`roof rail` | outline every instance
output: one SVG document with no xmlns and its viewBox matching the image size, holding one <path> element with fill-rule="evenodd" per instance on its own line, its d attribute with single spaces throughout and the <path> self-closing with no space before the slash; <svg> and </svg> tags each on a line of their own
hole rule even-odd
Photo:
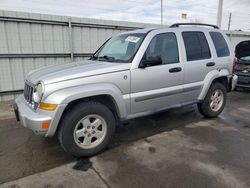
<svg viewBox="0 0 250 188">
<path fill-rule="evenodd" d="M 215 25 L 200 23 L 177 23 L 175 24 L 174 24 L 170 26 L 171 28 L 178 27 L 182 25 L 192 25 L 203 26 L 207 26 L 212 27 L 218 29 L 219 29 L 219 27 Z"/>
</svg>

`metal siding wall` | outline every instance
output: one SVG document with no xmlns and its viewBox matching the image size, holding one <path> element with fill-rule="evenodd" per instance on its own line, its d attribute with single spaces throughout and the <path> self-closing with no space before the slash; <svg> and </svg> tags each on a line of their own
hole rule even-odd
<svg viewBox="0 0 250 188">
<path fill-rule="evenodd" d="M 230 39 L 234 48 L 235 48 L 235 47 L 239 42 L 247 40 L 250 40 L 250 33 L 246 34 L 235 34 L 231 33 L 233 34 L 228 34 L 228 36 Z"/>
<path fill-rule="evenodd" d="M 72 18 L 61 16 L 48 15 L 9 11 L 0 11 L 0 83 L 0 93 L 5 91 L 22 90 L 24 85 L 25 75 L 32 70 L 42 67 L 51 65 L 67 63 L 71 62 L 70 54 L 71 52 L 70 43 L 71 41 L 68 22 L 70 19 L 72 24 L 72 45 L 73 53 L 78 54 L 90 54 L 96 51 L 102 43 L 115 34 L 134 28 L 139 27 L 155 26 L 155 25 L 125 22 L 118 22 L 103 20 L 80 18 Z M 12 94 L 8 95 L 4 94 L 0 94 L 0 101 L 13 99 L 18 94 Z M 74 58 L 75 62 L 88 58 L 77 55 Z M 26 57 L 28 55 L 33 55 L 45 54 L 43 57 Z M 115 27 L 126 27 L 129 29 L 120 29 Z M 53 54 L 51 56 L 46 56 L 46 54 Z M 30 19 L 37 19 L 34 21 L 28 19 Z M 20 57 L 22 54 L 24 57 Z M 11 20 L 6 20 L 10 18 Z"/>
<path fill-rule="evenodd" d="M 70 46 L 71 39 L 69 29 L 69 19 L 71 22 L 72 48 L 75 62 L 88 58 L 82 54 L 90 54 L 96 51 L 107 39 L 116 34 L 127 31 L 131 29 L 150 27 L 155 27 L 160 26 L 155 24 L 147 24 L 128 22 L 123 22 L 103 20 L 60 16 L 39 14 L 8 11 L 0 11 L 0 92 L 7 91 L 19 90 L 23 89 L 26 74 L 32 70 L 41 67 L 72 62 L 71 61 L 71 44 Z M 250 39 L 250 34 L 243 32 L 234 32 L 232 33 L 227 33 L 234 45 L 240 41 Z M 18 94 L 4 95 L 0 95 L 0 101 L 14 99 Z M 38 55 L 38 57 L 26 57 L 28 55 Z M 6 55 L 9 57 L 1 57 L 1 55 Z M 18 57 L 23 54 L 25 57 Z M 44 55 L 40 57 L 41 53 Z"/>
<path fill-rule="evenodd" d="M 11 71 L 10 60 L 6 58 L 2 58 L 4 59 L 0 59 L 0 72 L 1 70 L 0 87 L 1 91 L 10 90 L 14 89 L 13 88 L 12 73 Z"/>
</svg>

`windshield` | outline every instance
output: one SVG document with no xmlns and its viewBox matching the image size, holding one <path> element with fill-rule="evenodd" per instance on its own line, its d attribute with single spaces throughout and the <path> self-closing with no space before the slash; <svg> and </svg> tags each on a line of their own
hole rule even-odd
<svg viewBox="0 0 250 188">
<path fill-rule="evenodd" d="M 102 61 L 118 62 L 127 63 L 132 62 L 132 61 L 146 34 L 142 33 L 135 33 L 131 34 L 126 34 L 120 35 L 113 37 L 104 44 L 94 55 L 91 59 Z"/>
</svg>

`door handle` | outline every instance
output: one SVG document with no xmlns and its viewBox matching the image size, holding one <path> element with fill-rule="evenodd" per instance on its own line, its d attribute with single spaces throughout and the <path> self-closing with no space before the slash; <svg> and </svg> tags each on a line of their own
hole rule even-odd
<svg viewBox="0 0 250 188">
<path fill-rule="evenodd" d="M 210 62 L 205 65 L 208 67 L 210 67 L 215 65 L 215 62 Z"/>
<path fill-rule="evenodd" d="M 182 68 L 180 67 L 177 67 L 169 69 L 169 72 L 172 73 L 178 72 L 182 71 Z"/>
</svg>

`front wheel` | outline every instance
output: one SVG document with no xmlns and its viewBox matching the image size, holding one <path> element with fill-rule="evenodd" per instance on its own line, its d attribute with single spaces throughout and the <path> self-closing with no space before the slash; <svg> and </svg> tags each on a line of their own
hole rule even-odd
<svg viewBox="0 0 250 188">
<path fill-rule="evenodd" d="M 97 154 L 101 151 L 107 146 L 111 139 L 115 130 L 115 119 L 112 113 L 109 108 L 104 105 L 100 103 L 94 102 L 85 102 L 75 106 L 69 111 L 66 114 L 65 113 L 60 126 L 58 137 L 59 135 L 59 140 L 64 150 L 70 153 L 75 156 L 89 156 Z"/>
<path fill-rule="evenodd" d="M 220 83 L 216 82 L 215 84 L 214 82 L 208 91 L 208 92 L 205 98 L 202 102 L 198 103 L 198 109 L 203 116 L 210 118 L 217 117 L 223 110 L 225 106 L 226 102 L 226 89 L 224 85 Z"/>
</svg>

